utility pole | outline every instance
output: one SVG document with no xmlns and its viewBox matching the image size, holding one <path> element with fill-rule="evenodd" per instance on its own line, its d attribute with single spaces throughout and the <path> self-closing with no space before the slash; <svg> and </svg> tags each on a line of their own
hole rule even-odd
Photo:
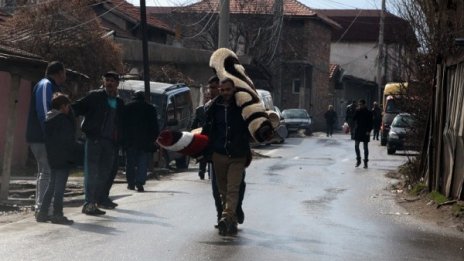
<svg viewBox="0 0 464 261">
<path fill-rule="evenodd" d="M 376 77 L 378 86 L 378 90 L 377 95 L 379 104 L 382 103 L 382 91 L 383 83 L 382 70 L 384 59 L 384 31 L 385 11 L 386 7 L 385 6 L 385 0 L 382 0 L 382 7 L 380 16 L 379 31 L 378 50 L 377 69 L 377 73 Z"/>
<path fill-rule="evenodd" d="M 220 0 L 219 21 L 219 31 L 218 48 L 229 48 L 229 29 L 230 7 L 230 1 L 228 0 Z"/>
<path fill-rule="evenodd" d="M 147 33 L 146 10 L 146 5 L 145 0 L 140 0 L 140 14 L 142 38 L 142 42 L 143 62 L 143 68 L 145 99 L 148 102 L 150 102 L 150 96 L 151 98 L 150 91 L 150 80 L 149 61 L 148 44 Z"/>
</svg>

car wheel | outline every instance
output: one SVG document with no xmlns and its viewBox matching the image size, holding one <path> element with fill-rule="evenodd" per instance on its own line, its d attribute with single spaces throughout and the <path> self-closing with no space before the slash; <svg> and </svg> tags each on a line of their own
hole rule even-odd
<svg viewBox="0 0 464 261">
<path fill-rule="evenodd" d="M 395 154 L 396 150 L 393 148 L 387 148 L 387 153 L 390 155 Z"/>
<path fill-rule="evenodd" d="M 307 136 L 311 136 L 312 134 L 311 128 L 307 128 L 306 130 L 305 128 L 305 135 Z"/>
</svg>

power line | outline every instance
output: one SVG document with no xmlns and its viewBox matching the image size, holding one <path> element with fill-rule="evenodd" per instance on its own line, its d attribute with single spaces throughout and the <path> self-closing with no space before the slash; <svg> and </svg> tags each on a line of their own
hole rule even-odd
<svg viewBox="0 0 464 261">
<path fill-rule="evenodd" d="M 336 42 L 336 43 L 340 42 L 345 35 L 349 30 L 351 27 L 355 22 L 359 16 L 361 14 L 362 10 L 359 10 L 358 14 L 356 16 L 352 21 L 350 24 L 339 38 Z"/>
<path fill-rule="evenodd" d="M 75 29 L 90 23 L 96 20 L 110 12 L 120 6 L 127 2 L 123 1 L 120 1 L 122 2 L 117 5 L 116 5 L 100 15 L 97 16 L 91 19 L 73 26 L 68 27 L 57 31 L 55 31 L 39 34 L 35 34 L 25 36 L 22 38 L 18 39 L 14 39 L 13 41 L 17 41 L 25 39 L 31 37 L 40 37 L 47 36 L 55 34 L 61 33 Z M 10 37 L 9 35 L 5 37 Z M 4 40 L 5 40 L 5 38 L 1 39 Z"/>
</svg>

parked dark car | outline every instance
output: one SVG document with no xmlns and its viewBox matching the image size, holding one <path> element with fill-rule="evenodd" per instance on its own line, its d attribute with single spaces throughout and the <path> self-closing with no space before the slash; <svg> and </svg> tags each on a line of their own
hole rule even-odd
<svg viewBox="0 0 464 261">
<path fill-rule="evenodd" d="M 288 133 L 300 131 L 298 130 L 304 130 L 306 135 L 310 135 L 311 133 L 311 125 L 312 121 L 311 118 L 308 113 L 305 109 L 286 109 L 282 111 L 282 115 L 283 121 L 286 127 L 287 127 Z"/>
<path fill-rule="evenodd" d="M 166 129 L 184 131 L 189 131 L 191 120 L 193 113 L 193 108 L 190 88 L 184 84 L 175 84 L 155 82 L 150 82 L 151 99 L 151 103 L 156 106 L 158 115 L 158 123 L 160 131 Z M 154 160 L 161 167 L 170 167 L 171 161 L 175 160 L 176 168 L 183 169 L 188 167 L 190 159 L 189 157 L 172 151 L 161 150 L 161 156 L 159 153 L 155 153 Z M 132 95 L 135 91 L 144 90 L 144 81 L 136 80 L 126 80 L 119 83 L 118 92 L 120 96 L 126 103 L 131 99 Z"/>
<path fill-rule="evenodd" d="M 413 116 L 407 113 L 399 113 L 393 120 L 390 126 L 390 129 L 388 134 L 387 145 L 387 154 L 394 154 L 398 150 L 415 149 L 411 141 L 411 135 L 414 135 L 413 130 L 414 132 L 414 120 Z"/>
</svg>

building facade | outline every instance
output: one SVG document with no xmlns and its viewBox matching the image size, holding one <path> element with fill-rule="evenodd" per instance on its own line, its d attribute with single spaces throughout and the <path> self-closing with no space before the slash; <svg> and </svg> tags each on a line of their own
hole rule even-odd
<svg viewBox="0 0 464 261">
<path fill-rule="evenodd" d="M 251 58 L 250 64 L 246 66 L 247 71 L 257 88 L 270 91 L 274 99 L 274 104 L 283 109 L 292 108 L 305 108 L 313 118 L 314 130 L 324 128 L 323 113 L 328 105 L 329 60 L 330 54 L 330 42 L 332 30 L 339 27 L 336 23 L 299 2 L 295 0 L 271 1 L 247 1 L 246 4 L 237 0 L 230 0 L 230 36 L 229 40 L 230 48 L 240 55 L 246 55 Z M 156 8 L 148 9 L 152 13 L 177 30 L 176 39 L 180 45 L 191 48 L 198 48 L 212 50 L 217 49 L 219 0 L 206 0 L 185 7 L 167 8 Z"/>
</svg>

